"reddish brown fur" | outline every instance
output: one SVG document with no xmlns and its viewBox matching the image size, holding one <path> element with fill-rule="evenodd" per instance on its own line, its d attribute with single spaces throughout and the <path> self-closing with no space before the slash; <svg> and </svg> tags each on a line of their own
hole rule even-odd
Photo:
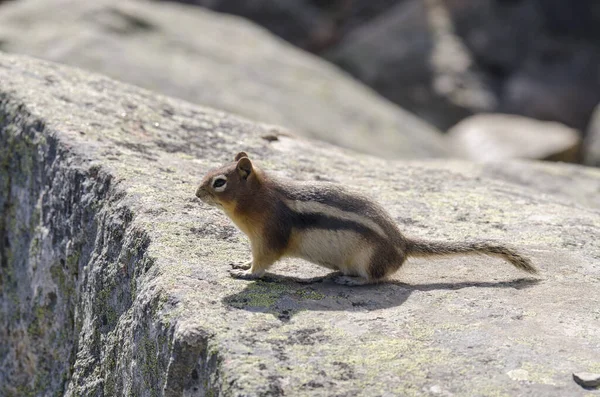
<svg viewBox="0 0 600 397">
<path fill-rule="evenodd" d="M 250 161 L 238 161 L 244 157 L 248 157 L 242 152 L 236 156 L 236 161 L 208 172 L 197 191 L 196 196 L 207 202 L 221 206 L 230 219 L 251 239 L 253 258 L 253 269 L 258 270 L 269 266 L 283 255 L 287 247 L 287 241 L 281 242 L 280 232 L 273 223 L 273 215 L 276 211 L 275 207 L 278 201 L 273 197 L 273 190 L 269 188 L 269 181 L 260 170 L 253 167 Z M 222 192 L 217 192 L 211 188 L 211 183 L 214 178 L 223 174 L 227 179 L 227 188 Z M 240 169 L 246 165 L 247 169 Z"/>
</svg>

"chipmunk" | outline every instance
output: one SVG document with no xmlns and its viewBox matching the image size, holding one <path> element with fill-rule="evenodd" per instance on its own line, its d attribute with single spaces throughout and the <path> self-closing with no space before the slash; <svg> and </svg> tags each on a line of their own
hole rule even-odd
<svg viewBox="0 0 600 397">
<path fill-rule="evenodd" d="M 256 279 L 261 277 L 270 266 L 280 259 L 286 257 L 297 257 L 340 272 L 334 281 L 346 285 L 362 285 L 382 281 L 399 269 L 407 257 L 458 254 L 481 254 L 501 257 L 517 268 L 530 273 L 537 273 L 531 262 L 511 249 L 494 243 L 482 242 L 459 243 L 424 241 L 405 237 L 384 209 L 373 201 L 359 194 L 351 193 L 339 186 L 323 183 L 310 183 L 286 182 L 274 179 L 253 164 L 246 153 L 240 152 L 235 157 L 235 161 L 208 172 L 196 192 L 196 196 L 204 202 L 222 209 L 241 231 L 247 235 L 251 243 L 252 261 L 231 270 L 232 277 L 246 279 Z"/>
</svg>

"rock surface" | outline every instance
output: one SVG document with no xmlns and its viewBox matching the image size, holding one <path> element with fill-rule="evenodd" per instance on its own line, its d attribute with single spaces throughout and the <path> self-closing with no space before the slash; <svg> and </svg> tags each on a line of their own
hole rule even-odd
<svg viewBox="0 0 600 397">
<path fill-rule="evenodd" d="M 333 45 L 342 37 L 353 29 L 383 13 L 396 4 L 399 0 L 372 0 L 366 1 L 330 0 L 290 0 L 286 1 L 272 0 L 248 0 L 241 2 L 237 0 L 167 0 L 201 6 L 217 11 L 241 16 L 261 25 L 280 37 L 304 49 L 317 52 Z"/>
<path fill-rule="evenodd" d="M 480 114 L 464 119 L 448 131 L 448 137 L 453 148 L 453 152 L 470 159 L 481 161 L 498 161 L 515 158 L 559 161 L 568 162 L 578 162 L 579 158 L 581 140 L 578 131 L 556 122 L 544 122 L 520 116 L 500 114 Z"/>
<path fill-rule="evenodd" d="M 328 17 L 318 6 L 307 0 L 289 0 L 284 2 L 276 0 L 249 0 L 241 2 L 236 0 L 181 0 L 177 2 L 198 5 L 215 11 L 242 16 L 266 28 L 274 34 L 302 48 L 312 48 L 316 49 L 328 44 L 334 39 L 335 31 L 335 24 L 332 18 Z"/>
<path fill-rule="evenodd" d="M 600 374 L 588 373 L 587 371 L 582 373 L 573 373 L 573 379 L 580 385 L 587 388 L 593 388 L 600 387 Z"/>
<path fill-rule="evenodd" d="M 545 194 L 568 201 L 576 202 L 581 205 L 600 209 L 600 170 L 576 165 L 562 164 L 558 166 L 552 163 L 531 161 L 514 161 L 489 162 L 483 166 L 471 163 L 439 161 L 428 163 L 437 165 L 441 168 L 457 168 L 464 172 L 470 172 L 470 178 L 488 178 L 499 179 Z"/>
<path fill-rule="evenodd" d="M 583 147 L 583 160 L 584 164 L 597 167 L 600 167 L 600 104 L 595 110 L 587 130 L 587 132 Z"/>
<path fill-rule="evenodd" d="M 600 214 L 598 207 L 570 196 L 569 189 L 546 195 L 523 179 L 520 186 L 495 177 L 496 169 L 472 163 L 432 161 L 392 162 L 361 155 L 325 144 L 291 137 L 224 113 L 171 99 L 85 72 L 20 56 L 0 55 L 0 310 L 0 394 L 11 396 L 34 394 L 99 395 L 274 396 L 374 396 L 444 394 L 489 396 L 504 395 L 578 396 L 587 393 L 570 379 L 573 371 L 599 372 L 600 365 L 600 298 L 597 293 L 600 278 Z M 250 253 L 245 239 L 220 212 L 200 204 L 193 196 L 197 183 L 207 169 L 231 158 L 239 150 L 247 151 L 268 171 L 302 180 L 330 180 L 363 190 L 381 202 L 409 235 L 454 240 L 487 238 L 510 243 L 532 259 L 541 272 L 540 280 L 530 279 L 496 259 L 468 257 L 411 260 L 392 282 L 363 288 L 341 287 L 325 281 L 305 284 L 296 281 L 326 275 L 325 270 L 297 260 L 280 262 L 265 281 L 249 282 L 229 278 L 227 263 L 244 261 Z M 557 164 L 531 165 L 526 162 L 509 163 L 500 171 L 510 174 L 525 170 L 537 180 L 581 172 L 598 187 L 599 171 Z"/>
<path fill-rule="evenodd" d="M 110 0 L 87 1 L 71 0 L 23 0 L 0 7 L 0 50 L 23 53 L 91 70 L 159 92 L 248 117 L 260 121 L 285 126 L 298 134 L 320 139 L 364 152 L 391 158 L 417 158 L 446 156 L 446 151 L 443 139 L 437 130 L 405 111 L 391 104 L 324 61 L 296 49 L 242 19 L 174 3 Z"/>
</svg>

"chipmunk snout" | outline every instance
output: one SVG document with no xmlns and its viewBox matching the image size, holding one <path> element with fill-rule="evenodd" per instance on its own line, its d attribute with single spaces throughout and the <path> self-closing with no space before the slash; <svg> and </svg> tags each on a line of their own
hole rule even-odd
<svg viewBox="0 0 600 397">
<path fill-rule="evenodd" d="M 206 204 L 213 206 L 217 206 L 218 204 L 215 200 L 213 196 L 202 186 L 200 186 L 196 191 L 196 195 L 200 200 Z"/>
</svg>

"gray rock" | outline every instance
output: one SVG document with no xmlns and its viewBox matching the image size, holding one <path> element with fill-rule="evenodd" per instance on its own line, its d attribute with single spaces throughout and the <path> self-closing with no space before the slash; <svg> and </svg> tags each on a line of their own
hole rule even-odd
<svg viewBox="0 0 600 397">
<path fill-rule="evenodd" d="M 543 120 L 558 121 L 580 130 L 586 126 L 594 106 L 600 99 L 600 81 L 597 75 L 597 65 L 600 61 L 598 1 L 584 0 L 575 4 L 554 0 L 508 1 L 483 0 L 475 2 L 454 1 L 448 3 L 457 32 L 484 74 L 491 80 L 497 99 L 497 111 L 522 115 Z"/>
<path fill-rule="evenodd" d="M 307 49 L 318 49 L 331 43 L 334 39 L 336 27 L 333 19 L 309 0 L 290 0 L 283 2 L 275 0 L 247 0 L 242 2 L 235 0 L 178 0 L 178 2 L 197 5 L 216 11 L 242 16 L 264 27 L 274 34 L 297 46 Z"/>
<path fill-rule="evenodd" d="M 583 160 L 584 164 L 597 167 L 600 167 L 600 104 L 594 112 L 591 120 L 587 129 L 586 135 L 583 146 Z"/>
<path fill-rule="evenodd" d="M 270 0 L 167 0 L 201 6 L 217 11 L 242 16 L 266 28 L 273 33 L 297 46 L 310 51 L 318 52 L 334 45 L 342 37 L 353 29 L 385 12 L 396 4 L 399 0 L 370 0 L 366 2 L 362 1 L 330 0 L 291 0 L 286 1 Z"/>
<path fill-rule="evenodd" d="M 197 7 L 168 3 L 109 0 L 89 1 L 67 0 L 23 0 L 0 7 L 0 50 L 17 52 L 88 69 L 159 92 L 245 116 L 263 122 L 286 126 L 297 134 L 327 141 L 364 152 L 392 158 L 440 157 L 446 155 L 444 141 L 437 130 L 405 111 L 380 98 L 371 90 L 347 77 L 336 68 L 310 55 L 297 50 L 243 19 L 214 13 Z"/>
<path fill-rule="evenodd" d="M 473 112 L 494 109 L 496 99 L 477 69 L 469 53 L 448 25 L 450 17 L 438 1 L 407 0 L 402 2 L 381 16 L 354 30 L 335 48 L 326 54 L 326 58 L 337 64 L 390 100 L 411 111 L 442 129 L 446 129 Z"/>
<path fill-rule="evenodd" d="M 534 54 L 526 57 L 518 69 L 513 72 L 504 82 L 498 110 L 544 120 L 558 121 L 581 130 L 585 128 L 596 104 L 600 101 L 600 80 L 597 75 L 596 65 L 600 64 L 600 50 L 596 43 L 589 44 L 566 40 L 559 40 L 545 39 L 530 51 Z"/>
<path fill-rule="evenodd" d="M 596 40 L 600 39 L 600 27 L 598 24 L 600 6 L 598 2 L 594 0 L 583 0 L 571 4 L 567 4 L 561 0 L 533 0 L 544 16 L 545 28 L 549 31 L 564 35 L 569 35 L 576 38 L 586 40 Z"/>
<path fill-rule="evenodd" d="M 600 212 L 567 192 L 549 193 L 495 178 L 491 168 L 468 162 L 419 161 L 395 162 L 352 153 L 327 144 L 299 139 L 219 111 L 199 107 L 75 69 L 15 55 L 0 55 L 0 268 L 0 395 L 224 395 L 349 396 L 418 395 L 429 391 L 450 394 L 578 396 L 584 393 L 567 375 L 580 370 L 596 372 L 600 365 L 597 286 L 600 279 Z M 228 277 L 228 262 L 243 262 L 250 253 L 245 239 L 222 214 L 199 203 L 193 195 L 200 178 L 208 168 L 226 161 L 238 150 L 248 151 L 267 171 L 301 180 L 328 180 L 356 187 L 381 202 L 409 235 L 452 240 L 488 238 L 511 244 L 530 257 L 541 272 L 541 280 L 528 279 L 501 261 L 487 258 L 460 257 L 410 261 L 392 282 L 361 288 L 347 288 L 324 281 L 305 285 L 295 280 L 324 276 L 327 271 L 295 259 L 278 264 L 263 282 L 245 282 Z M 585 177 L 597 183 L 600 176 L 580 167 L 507 161 L 509 175 L 523 169 L 539 179 L 585 170 Z"/>
<path fill-rule="evenodd" d="M 573 373 L 573 378 L 575 382 L 584 387 L 591 388 L 595 388 L 600 386 L 600 374 L 597 374 L 585 372 L 579 373 Z"/>
<path fill-rule="evenodd" d="M 594 106 L 600 101 L 600 81 L 597 74 L 597 66 L 600 62 L 598 2 L 585 0 L 574 6 L 567 2 L 538 0 L 526 1 L 479 0 L 475 1 L 405 0 L 394 8 L 354 30 L 327 54 L 327 58 L 339 65 L 389 99 L 445 130 L 467 115 L 483 112 L 513 113 L 543 120 L 558 121 L 580 130 L 586 126 Z"/>
<path fill-rule="evenodd" d="M 472 165 L 462 162 L 448 162 L 446 167 L 456 167 L 462 169 L 465 173 L 468 168 L 474 173 L 470 176 L 476 178 L 480 177 L 498 179 L 522 186 L 524 188 L 565 200 L 565 202 L 575 202 L 581 205 L 600 209 L 600 170 L 588 167 L 584 167 L 572 164 L 562 164 L 558 167 L 554 163 L 531 161 L 512 161 L 489 162 L 484 165 Z"/>
<path fill-rule="evenodd" d="M 448 137 L 454 149 L 453 152 L 477 161 L 503 160 L 513 158 L 547 160 L 569 162 L 575 162 L 579 161 L 580 145 L 580 135 L 578 131 L 556 122 L 545 122 L 520 116 L 500 114 L 480 114 L 464 119 L 448 131 Z"/>
</svg>

